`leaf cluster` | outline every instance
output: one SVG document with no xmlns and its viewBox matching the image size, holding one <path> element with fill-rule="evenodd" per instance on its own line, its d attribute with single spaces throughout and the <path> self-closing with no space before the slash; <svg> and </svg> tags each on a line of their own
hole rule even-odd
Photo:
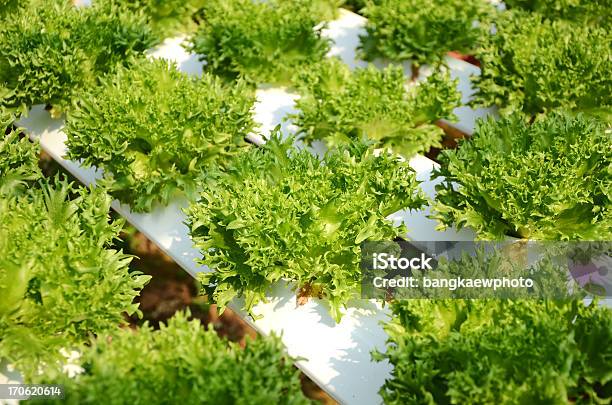
<svg viewBox="0 0 612 405">
<path fill-rule="evenodd" d="M 38 151 L 30 141 L 22 135 L 20 131 L 13 128 L 14 116 L 3 109 L 0 110 L 0 198 L 16 196 L 24 191 L 34 181 L 38 179 L 41 175 L 38 165 Z"/>
<path fill-rule="evenodd" d="M 77 187 L 58 178 L 48 180 L 39 178 L 39 172 L 36 166 L 37 150 L 27 139 L 11 134 L 0 142 L 0 248 L 0 358 L 4 358 L 20 370 L 26 379 L 32 379 L 39 371 L 40 366 L 62 360 L 60 349 L 68 350 L 85 342 L 91 334 L 100 333 L 123 323 L 123 313 L 138 313 L 138 306 L 132 302 L 149 278 L 136 272 L 130 273 L 128 267 L 131 258 L 110 246 L 124 224 L 109 218 L 110 198 L 100 189 L 91 190 Z M 28 181 L 29 188 L 13 187 L 14 183 Z"/>
<path fill-rule="evenodd" d="M 280 339 L 274 336 L 248 340 L 244 349 L 219 337 L 213 329 L 205 330 L 198 320 L 188 321 L 188 314 L 178 313 L 157 331 L 145 324 L 136 331 L 129 329 L 114 330 L 109 336 L 101 336 L 89 347 L 84 349 L 79 362 L 84 371 L 72 378 L 64 374 L 46 376 L 46 383 L 62 384 L 66 389 L 66 404 L 96 404 L 103 403 L 141 405 L 162 403 L 207 404 L 281 404 L 294 405 L 311 403 L 301 392 L 298 369 L 293 366 L 294 360 L 285 354 Z"/>
<path fill-rule="evenodd" d="M 461 104 L 461 95 L 456 89 L 456 82 L 445 73 L 435 73 L 422 82 L 409 87 L 401 67 L 391 65 L 382 71 L 371 65 L 366 68 L 358 68 L 352 71 L 338 59 L 330 59 L 316 67 L 304 71 L 297 76 L 298 88 L 302 94 L 296 105 L 299 112 L 292 117 L 299 130 L 298 134 L 309 144 L 322 139 L 330 148 L 364 138 L 372 140 L 374 147 L 390 149 L 407 157 L 439 146 L 444 133 L 435 123 L 439 118 L 454 119 L 453 109 Z"/>
<path fill-rule="evenodd" d="M 344 0 L 311 0 L 311 5 L 312 13 L 321 21 L 328 21 L 333 20 L 339 17 L 341 15 L 339 14 L 340 8 L 347 2 Z"/>
<path fill-rule="evenodd" d="M 175 65 L 165 60 L 143 61 L 136 66 L 118 69 L 116 73 L 101 80 L 101 86 L 92 89 L 76 104 L 68 117 L 65 131 L 67 135 L 68 157 L 77 160 L 82 159 L 84 165 L 103 169 L 109 192 L 121 201 L 130 204 L 135 211 L 150 211 L 154 203 L 167 204 L 172 197 L 180 195 L 193 199 L 209 168 L 225 163 L 242 148 L 248 145 L 243 138 L 254 128 L 251 110 L 255 100 L 253 90 L 242 81 L 229 86 L 213 75 L 205 74 L 200 78 L 191 77 L 179 71 Z"/>
<path fill-rule="evenodd" d="M 10 16 L 21 8 L 23 1 L 21 0 L 0 0 L 0 21 Z"/>
<path fill-rule="evenodd" d="M 162 39 L 182 33 L 192 31 L 197 27 L 195 16 L 204 5 L 207 0 L 135 0 L 95 0 L 115 4 L 125 8 L 130 11 L 136 13 L 142 12 L 145 16 L 149 25 L 158 38 Z"/>
<path fill-rule="evenodd" d="M 491 17 L 496 11 L 488 0 L 435 0 L 431 1 L 409 0 L 368 0 L 362 13 L 368 20 L 365 27 L 366 35 L 361 36 L 360 54 L 364 59 L 370 61 L 380 57 L 396 62 L 411 61 L 415 67 L 425 64 L 438 65 L 444 63 L 444 58 L 449 51 L 456 51 L 466 55 L 473 53 L 480 37 L 488 33 Z"/>
<path fill-rule="evenodd" d="M 385 353 L 376 352 L 372 355 L 377 361 L 388 360 L 394 367 L 391 378 L 386 381 L 380 392 L 386 404 L 433 404 L 446 403 L 497 404 L 574 403 L 578 404 L 607 403 L 612 393 L 612 311 L 594 304 L 587 306 L 580 300 L 558 301 L 512 300 L 407 300 L 392 303 L 393 318 L 385 327 L 389 337 Z"/>
<path fill-rule="evenodd" d="M 0 105 L 25 111 L 34 104 L 48 104 L 54 106 L 57 113 L 68 108 L 72 100 L 77 99 L 82 90 L 96 83 L 96 78 L 114 69 L 117 63 L 124 63 L 133 56 L 139 55 L 154 43 L 154 38 L 141 15 L 129 13 L 110 4 L 96 3 L 90 7 L 74 7 L 69 2 L 56 0 L 49 2 L 34 1 L 0 26 Z"/>
<path fill-rule="evenodd" d="M 438 185 L 434 216 L 444 225 L 468 226 L 476 230 L 481 239 L 501 239 L 508 235 L 537 240 L 610 240 L 612 236 L 612 134 L 602 122 L 581 114 L 555 112 L 539 118 L 531 125 L 525 122 L 521 114 L 514 114 L 497 121 L 491 119 L 480 121 L 472 138 L 463 142 L 457 150 L 443 151 L 439 158 L 442 165 L 433 175 L 445 179 Z"/>
<path fill-rule="evenodd" d="M 561 20 L 549 20 L 538 14 L 518 10 L 502 13 L 496 21 L 497 33 L 484 37 L 477 54 L 482 66 L 481 75 L 472 78 L 477 91 L 474 97 L 474 105 L 497 106 L 502 114 L 520 111 L 529 116 L 559 108 L 597 112 L 612 121 L 612 97 L 609 92 L 612 87 L 612 65 L 611 36 L 605 29 L 574 24 Z"/>
<path fill-rule="evenodd" d="M 91 7 L 80 7 L 71 9 L 81 13 L 78 22 L 79 36 L 75 46 L 82 46 L 92 57 L 96 75 L 102 75 L 114 71 L 117 66 L 130 66 L 131 62 L 140 63 L 139 57 L 143 56 L 144 53 L 159 41 L 146 24 L 146 17 L 142 12 L 132 11 L 118 5 L 95 1 Z"/>
<path fill-rule="evenodd" d="M 612 1 L 608 0 L 505 0 L 504 3 L 509 9 L 518 8 L 533 12 L 537 12 L 551 19 L 564 19 L 583 24 L 594 25 L 598 25 L 609 30 L 612 25 Z"/>
<path fill-rule="evenodd" d="M 412 170 L 407 163 L 385 153 L 375 156 L 365 143 L 352 144 L 330 152 L 321 160 L 307 151 L 290 148 L 291 140 L 282 142 L 277 133 L 261 148 L 251 150 L 237 158 L 226 174 L 204 188 L 199 202 L 191 206 L 188 212 L 188 222 L 195 245 L 205 254 L 202 263 L 215 270 L 200 277 L 206 293 L 223 309 L 231 299 L 241 295 L 245 297 L 245 309 L 251 313 L 254 305 L 265 299 L 273 283 L 285 279 L 314 296 L 324 297 L 330 304 L 333 317 L 339 321 L 342 315 L 340 308 L 359 293 L 361 280 L 360 261 L 360 242 L 367 240 L 389 240 L 405 234 L 404 225 L 397 227 L 386 217 L 402 209 L 419 209 L 426 203 Z"/>
<path fill-rule="evenodd" d="M 256 84 L 265 83 L 284 85 L 290 84 L 295 71 L 303 67 L 321 62 L 330 48 L 329 41 L 321 37 L 322 25 L 319 13 L 313 11 L 313 3 L 309 0 L 286 1 L 282 0 L 259 1 L 245 0 L 210 0 L 204 5 L 200 27 L 191 41 L 190 50 L 200 55 L 201 60 L 206 63 L 205 68 L 216 74 L 232 79 L 240 76 Z"/>
</svg>

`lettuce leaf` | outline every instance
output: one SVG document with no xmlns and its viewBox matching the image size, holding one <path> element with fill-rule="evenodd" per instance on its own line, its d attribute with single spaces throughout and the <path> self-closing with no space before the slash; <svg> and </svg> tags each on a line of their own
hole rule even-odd
<svg viewBox="0 0 612 405">
<path fill-rule="evenodd" d="M 38 164 L 38 150 L 20 131 L 13 128 L 13 123 L 15 119 L 14 115 L 0 108 L 0 132 L 3 136 L 0 140 L 0 198 L 11 196 L 16 196 L 26 190 L 32 183 L 40 178 L 41 174 Z"/>
<path fill-rule="evenodd" d="M 21 0 L 0 0 L 0 21 L 10 16 L 21 8 L 23 1 Z"/>
<path fill-rule="evenodd" d="M 148 24 L 151 28 L 158 38 L 162 39 L 195 30 L 197 26 L 195 19 L 196 15 L 206 2 L 206 0 L 121 0 L 94 0 L 97 2 L 106 2 L 118 5 L 127 9 L 131 12 L 136 13 L 142 12 L 146 17 Z"/>
<path fill-rule="evenodd" d="M 553 19 L 565 19 L 581 23 L 593 25 L 599 25 L 609 30 L 612 25 L 612 1 L 608 0 L 505 0 L 504 3 L 509 9 L 518 8 L 539 13 Z"/>
<path fill-rule="evenodd" d="M 317 18 L 321 21 L 328 21 L 336 19 L 340 16 L 340 7 L 345 4 L 345 0 L 311 0 L 311 7 L 312 11 Z"/>
</svg>

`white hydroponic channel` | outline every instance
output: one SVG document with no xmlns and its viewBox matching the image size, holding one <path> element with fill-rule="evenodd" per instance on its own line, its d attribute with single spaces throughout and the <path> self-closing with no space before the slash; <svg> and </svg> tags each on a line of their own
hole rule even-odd
<svg viewBox="0 0 612 405">
<path fill-rule="evenodd" d="M 278 284 L 270 295 L 269 302 L 256 306 L 254 312 L 264 316 L 255 322 L 239 310 L 243 304 L 238 300 L 229 305 L 239 313 L 259 332 L 267 335 L 273 332 L 280 334 L 290 355 L 305 358 L 297 363 L 305 373 L 339 402 L 349 404 L 376 404 L 381 402 L 378 391 L 392 370 L 390 364 L 371 362 L 370 351 L 384 349 L 386 337 L 380 322 L 389 319 L 389 311 L 373 300 L 356 300 L 338 325 L 332 319 L 324 302 L 312 299 L 304 305 L 297 307 L 295 294 L 288 285 Z M 148 214 L 133 214 L 128 207 L 115 201 L 112 207 L 192 275 L 211 270 L 195 263 L 202 255 L 192 246 L 182 209 L 188 205 L 185 201 L 175 201 L 167 208 L 159 208 Z M 62 159 L 66 151 L 62 120 L 52 120 L 42 106 L 36 106 L 19 124 L 34 138 L 40 140 L 41 147 L 65 168 L 83 183 L 90 184 L 100 177 L 100 172 L 80 167 L 79 163 Z M 293 105 L 297 95 L 280 88 L 263 88 L 258 91 L 254 117 L 261 125 L 261 134 L 267 134 L 279 123 L 285 135 L 294 131 L 290 123 L 283 121 L 283 117 L 294 110 Z M 334 41 L 329 56 L 338 56 L 352 67 L 366 65 L 356 59 L 356 50 L 365 22 L 365 18 L 342 9 L 340 18 L 330 23 L 324 34 Z M 416 212 L 400 212 L 391 216 L 396 223 L 405 222 L 409 229 L 409 238 L 422 241 L 445 240 L 473 240 L 474 234 L 468 231 L 457 232 L 450 230 L 442 233 L 435 230 L 436 222 L 427 218 L 428 210 Z M 173 38 L 166 41 L 150 53 L 151 57 L 165 58 L 175 61 L 181 70 L 192 75 L 200 75 L 203 68 L 196 55 L 189 54 L 180 46 L 185 38 Z M 452 77 L 459 79 L 459 88 L 465 103 L 472 93 L 469 76 L 479 74 L 479 68 L 449 57 L 448 62 Z M 429 180 L 435 162 L 418 155 L 409 161 L 415 170 L 424 190 L 430 197 L 434 196 L 434 183 Z M 460 107 L 455 111 L 460 121 L 453 126 L 467 133 L 472 132 L 476 118 L 488 114 L 490 110 L 473 110 L 467 107 Z"/>
</svg>

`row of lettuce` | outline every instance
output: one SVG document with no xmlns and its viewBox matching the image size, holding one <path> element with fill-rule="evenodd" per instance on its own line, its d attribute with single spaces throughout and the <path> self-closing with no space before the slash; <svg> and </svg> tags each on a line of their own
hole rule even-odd
<svg viewBox="0 0 612 405">
<path fill-rule="evenodd" d="M 303 77 L 295 72 L 319 66 L 326 58 L 332 42 L 323 35 L 327 20 L 337 16 L 336 7 L 343 2 L 331 0 L 305 0 L 254 2 L 250 0 L 163 2 L 148 0 L 132 2 L 117 0 L 97 0 L 89 7 L 73 7 L 69 1 L 5 0 L 0 15 L 4 19 L 1 42 L 2 104 L 14 108 L 26 108 L 33 104 L 50 104 L 60 111 L 83 98 L 80 90 L 91 86 L 106 73 L 112 73 L 118 65 L 130 65 L 164 37 L 184 31 L 190 33 L 188 48 L 200 55 L 206 70 L 230 81 L 241 78 L 252 84 L 272 83 L 301 87 Z M 482 75 L 473 78 L 476 92 L 472 105 L 498 107 L 503 114 L 519 111 L 531 116 L 557 108 L 565 108 L 599 114 L 609 120 L 610 98 L 610 28 L 612 19 L 608 0 L 555 2 L 551 1 L 507 1 L 508 10 L 501 11 L 487 0 L 451 1 L 436 0 L 423 4 L 417 1 L 373 0 L 364 2 L 363 14 L 368 18 L 359 48 L 359 56 L 368 61 L 382 59 L 391 63 L 409 62 L 416 67 L 426 64 L 435 66 L 444 65 L 449 51 L 472 57 L 481 65 Z M 323 69 L 317 73 L 325 78 L 329 72 Z M 452 97 L 448 102 L 451 107 L 455 101 Z M 370 88 L 373 82 L 361 84 Z"/>
<path fill-rule="evenodd" d="M 245 296 L 245 309 L 251 312 L 277 280 L 289 280 L 298 288 L 325 299 L 338 322 L 349 300 L 360 295 L 360 242 L 368 240 L 390 240 L 406 234 L 406 226 L 396 226 L 386 217 L 400 210 L 419 210 L 430 206 L 440 226 L 471 227 L 481 239 L 610 240 L 612 235 L 612 135 L 610 131 L 610 19 L 603 2 L 572 2 L 571 7 L 558 7 L 552 2 L 507 1 L 510 11 L 500 12 L 485 1 L 367 1 L 357 7 L 368 19 L 360 50 L 363 59 L 413 63 L 413 75 L 422 63 L 435 66 L 433 75 L 408 85 L 401 66 L 350 69 L 339 60 L 325 58 L 331 43 L 323 37 L 324 20 L 333 17 L 338 2 L 222 0 L 166 8 L 165 18 L 154 1 L 131 6 L 117 0 L 94 1 L 92 7 L 76 8 L 60 1 L 41 3 L 33 0 L 29 7 L 17 12 L 0 27 L 0 96 L 4 107 L 22 110 L 41 102 L 66 115 L 68 157 L 105 170 L 102 185 L 111 196 L 145 213 L 181 195 L 191 201 L 187 219 L 195 245 L 206 254 L 202 262 L 216 270 L 201 277 L 203 289 L 222 309 L 236 296 Z M 508 403 L 606 401 L 612 394 L 610 371 L 612 328 L 611 312 L 575 299 L 559 302 L 515 301 L 409 301 L 393 303 L 394 320 L 387 326 L 390 338 L 386 353 L 375 357 L 389 360 L 396 368 L 381 393 L 387 403 L 503 402 Z M 502 118 L 479 121 L 472 137 L 455 150 L 442 151 L 434 177 L 443 178 L 433 202 L 422 193 L 412 168 L 398 156 L 372 152 L 381 147 L 407 157 L 441 146 L 443 131 L 436 125 L 439 119 L 451 120 L 462 99 L 443 65 L 449 50 L 476 57 L 483 73 L 473 79 L 476 92 L 472 105 L 497 106 Z M 300 94 L 292 120 L 306 144 L 322 140 L 330 149 L 322 159 L 300 150 L 274 130 L 267 145 L 255 148 L 243 139 L 257 130 L 252 114 L 257 83 L 287 84 Z M 166 61 L 147 61 L 142 56 L 164 36 L 184 29 L 193 32 L 189 47 L 205 61 L 203 77 L 191 78 Z M 131 292 L 118 295 L 133 297 L 143 277 L 126 284 L 125 272 L 121 284 Z M 95 217 L 107 224 L 108 204 Z M 109 241 L 96 233 L 99 250 Z M 25 292 L 14 290 L 18 301 Z M 84 329 L 99 331 L 85 322 Z M 69 187 L 55 183 L 53 190 Z"/>
</svg>

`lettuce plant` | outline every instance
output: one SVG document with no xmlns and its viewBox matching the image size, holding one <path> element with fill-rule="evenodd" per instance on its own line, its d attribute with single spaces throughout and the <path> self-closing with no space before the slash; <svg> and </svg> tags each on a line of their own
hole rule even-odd
<svg viewBox="0 0 612 405">
<path fill-rule="evenodd" d="M 313 14 L 321 21 L 327 21 L 335 19 L 339 17 L 340 7 L 344 5 L 345 1 L 343 0 L 311 0 L 311 6 Z"/>
<path fill-rule="evenodd" d="M 130 68 L 119 68 L 115 75 L 102 79 L 102 84 L 88 92 L 68 116 L 66 130 L 69 159 L 82 159 L 85 166 L 95 166 L 104 170 L 105 180 L 111 194 L 137 211 L 150 211 L 154 203 L 167 204 L 171 198 L 181 194 L 192 199 L 210 167 L 223 164 L 247 144 L 244 139 L 254 126 L 251 110 L 255 100 L 253 91 L 241 81 L 229 87 L 216 77 L 205 73 L 201 78 L 193 78 L 179 71 L 175 65 L 164 60 L 144 61 Z"/>
<path fill-rule="evenodd" d="M 515 11 L 503 13 L 496 21 L 497 32 L 484 38 L 477 55 L 482 65 L 482 75 L 473 77 L 477 92 L 474 98 L 475 105 L 498 106 L 503 115 L 519 110 L 529 116 L 562 107 L 575 110 L 597 112 L 612 121 L 610 89 L 612 85 L 612 59 L 610 55 L 610 36 L 605 29 L 569 23 L 561 20 L 551 21 L 538 14 Z"/>
<path fill-rule="evenodd" d="M 509 9 L 518 8 L 542 14 L 549 18 L 557 19 L 559 18 L 586 24 L 599 25 L 608 29 L 612 26 L 612 1 L 608 0 L 505 0 L 504 3 Z"/>
<path fill-rule="evenodd" d="M 207 0 L 139 0 L 135 1 L 123 0 L 95 0 L 119 5 L 126 8 L 132 12 L 142 12 L 146 17 L 149 25 L 157 36 L 162 39 L 185 32 L 194 30 L 197 26 L 195 22 L 195 16 Z"/>
<path fill-rule="evenodd" d="M 580 300 L 561 301 L 511 300 L 452 300 L 415 300 L 397 301 L 392 304 L 393 318 L 384 326 L 389 336 L 385 353 L 374 353 L 375 360 L 388 360 L 394 367 L 391 376 L 382 387 L 380 393 L 386 404 L 406 404 L 471 403 L 476 404 L 605 403 L 610 399 L 612 352 L 612 310 L 594 305 L 587 306 Z"/>
<path fill-rule="evenodd" d="M 319 63 L 325 56 L 329 49 L 329 42 L 321 36 L 322 25 L 318 14 L 314 9 L 310 0 L 285 1 L 281 0 L 260 1 L 244 0 L 209 0 L 204 6 L 200 28 L 192 39 L 190 49 L 199 55 L 206 64 L 205 68 L 214 73 L 232 79 L 240 76 L 257 83 L 289 84 L 294 73 L 298 68 Z"/>
<path fill-rule="evenodd" d="M 96 84 L 96 78 L 114 69 L 115 65 L 143 52 L 153 44 L 153 38 L 140 15 L 127 13 L 113 6 L 104 4 L 81 8 L 73 7 L 69 2 L 55 0 L 50 2 L 34 1 L 0 26 L 0 105 L 25 111 L 34 104 L 48 104 L 53 106 L 55 115 L 66 109 L 75 98 L 86 88 Z"/>
<path fill-rule="evenodd" d="M 459 149 L 443 151 L 439 158 L 442 166 L 434 172 L 434 177 L 443 177 L 443 181 L 437 188 L 437 201 L 434 212 L 443 225 L 467 226 L 475 229 L 481 239 L 501 239 L 507 235 L 538 240 L 606 240 L 612 239 L 612 176 L 610 170 L 612 163 L 612 134 L 602 122 L 584 115 L 555 112 L 541 117 L 530 126 L 519 113 L 497 120 L 480 121 L 472 138 L 461 143 Z"/>
<path fill-rule="evenodd" d="M 460 93 L 456 89 L 456 82 L 450 79 L 448 74 L 436 73 L 416 85 L 408 87 L 402 68 L 398 66 L 390 66 L 381 71 L 373 66 L 352 71 L 338 59 L 331 59 L 314 68 L 304 71 L 296 81 L 302 94 L 296 105 L 300 112 L 292 117 L 304 139 L 309 144 L 317 140 L 324 140 L 330 148 L 363 138 L 371 139 L 377 148 L 388 148 L 407 157 L 420 152 L 426 152 L 432 147 L 439 147 L 444 133 L 435 123 L 440 118 L 450 119 L 454 118 L 453 109 L 459 106 L 461 101 Z"/>
<path fill-rule="evenodd" d="M 414 68 L 426 64 L 444 64 L 444 58 L 449 51 L 455 51 L 471 55 L 475 50 L 479 37 L 488 32 L 490 17 L 495 10 L 488 0 L 437 0 L 431 1 L 409 0 L 368 0 L 362 12 L 368 19 L 366 26 L 367 35 L 361 36 L 361 56 L 366 60 L 382 58 L 397 62 L 412 61 Z"/>
<path fill-rule="evenodd" d="M 64 385 L 67 404 L 148 404 L 159 403 L 161 398 L 170 398 L 172 403 L 199 404 L 307 404 L 311 402 L 302 394 L 300 387 L 299 372 L 293 365 L 294 360 L 285 354 L 280 339 L 274 336 L 248 340 L 245 348 L 220 338 L 214 330 L 205 330 L 198 320 L 188 321 L 188 314 L 179 313 L 169 320 L 167 325 L 162 324 L 160 330 L 154 330 L 146 324 L 137 330 L 123 329 L 115 330 L 108 336 L 100 336 L 90 347 L 85 348 L 78 362 L 84 371 L 72 378 L 64 374 L 47 374 L 45 382 Z"/>
<path fill-rule="evenodd" d="M 146 24 L 146 17 L 140 12 L 135 11 L 131 12 L 125 8 L 117 5 L 94 1 L 93 6 L 76 8 L 80 15 L 78 22 L 78 42 L 74 45 L 83 47 L 93 60 L 96 75 L 102 75 L 114 71 L 117 65 L 128 66 L 159 41 Z M 134 63 L 141 63 L 137 59 Z"/>
<path fill-rule="evenodd" d="M 245 296 L 245 310 L 252 314 L 253 306 L 264 299 L 274 282 L 285 279 L 310 295 L 324 297 L 330 304 L 333 317 L 338 321 L 342 315 L 340 309 L 351 298 L 358 294 L 361 281 L 360 262 L 360 245 L 361 241 L 393 239 L 406 233 L 403 226 L 396 227 L 385 217 L 402 209 L 420 209 L 426 202 L 417 184 L 413 170 L 403 161 L 384 153 L 376 157 L 365 143 L 349 145 L 328 153 L 322 161 L 305 150 L 290 149 L 291 140 L 281 142 L 276 132 L 264 147 L 250 150 L 236 159 L 227 173 L 204 187 L 200 201 L 188 209 L 188 222 L 195 245 L 205 254 L 202 263 L 215 270 L 200 277 L 204 291 L 223 309 L 235 296 Z"/>
<path fill-rule="evenodd" d="M 52 364 L 63 359 L 61 349 L 70 350 L 87 341 L 90 335 L 103 332 L 124 323 L 123 313 L 138 313 L 138 306 L 132 302 L 149 278 L 129 270 L 130 257 L 110 247 L 122 227 L 122 221 L 109 221 L 110 198 L 100 189 L 91 190 L 77 187 L 59 178 L 49 180 L 41 179 L 36 164 L 37 154 L 32 143 L 13 134 L 0 141 L 0 235 L 0 352 L 0 357 L 9 360 L 28 380 L 36 375 L 42 365 Z M 13 187 L 26 181 L 29 187 Z"/>
</svg>

